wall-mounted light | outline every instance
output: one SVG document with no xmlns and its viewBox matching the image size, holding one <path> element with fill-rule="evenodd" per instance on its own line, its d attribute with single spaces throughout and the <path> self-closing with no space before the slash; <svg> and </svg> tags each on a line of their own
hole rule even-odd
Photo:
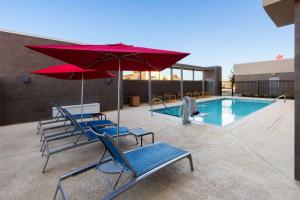
<svg viewBox="0 0 300 200">
<path fill-rule="evenodd" d="M 112 82 L 112 78 L 107 78 L 106 81 L 107 84 L 111 84 Z"/>
<path fill-rule="evenodd" d="M 31 83 L 31 78 L 27 75 L 22 75 L 21 78 L 22 83 L 28 84 Z"/>
</svg>

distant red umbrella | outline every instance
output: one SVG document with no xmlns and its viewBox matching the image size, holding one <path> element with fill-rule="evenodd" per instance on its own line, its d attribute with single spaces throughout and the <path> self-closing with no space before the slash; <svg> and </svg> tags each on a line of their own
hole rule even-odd
<svg viewBox="0 0 300 200">
<path fill-rule="evenodd" d="M 83 113 L 83 104 L 84 84 L 84 80 L 89 79 L 113 78 L 117 76 L 105 71 L 98 71 L 91 69 L 83 69 L 74 65 L 69 64 L 65 64 L 63 65 L 57 65 L 33 71 L 32 74 L 37 74 L 59 79 L 72 80 L 81 80 L 81 116 Z"/>
<path fill-rule="evenodd" d="M 54 45 L 32 46 L 25 46 L 31 49 L 69 63 L 85 68 L 91 69 L 119 71 L 118 72 L 118 125 L 117 132 L 119 133 L 120 113 L 120 82 L 121 70 L 136 71 L 160 71 L 173 65 L 180 60 L 190 54 L 180 52 L 156 49 L 141 47 L 119 43 L 120 44 L 96 45 Z M 118 135 L 117 139 L 119 142 L 119 134 L 117 134 Z M 151 94 L 149 86 L 150 99 Z"/>
<path fill-rule="evenodd" d="M 112 78 L 116 77 L 116 76 L 106 71 L 97 71 L 93 69 L 85 69 L 69 64 L 65 64 L 61 65 L 57 65 L 48 67 L 33 71 L 32 74 L 37 74 L 55 78 L 69 80 L 81 80 L 83 75 L 85 79 L 95 79 L 108 78 Z"/>
</svg>

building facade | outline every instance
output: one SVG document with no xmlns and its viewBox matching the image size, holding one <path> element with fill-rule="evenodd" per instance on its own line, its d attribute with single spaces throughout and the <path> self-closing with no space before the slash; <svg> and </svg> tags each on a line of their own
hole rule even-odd
<svg viewBox="0 0 300 200">
<path fill-rule="evenodd" d="M 285 59 L 281 60 L 276 60 L 257 62 L 239 64 L 235 64 L 234 67 L 234 72 L 236 82 L 241 81 L 246 81 L 267 80 L 294 80 L 294 59 Z"/>
<path fill-rule="evenodd" d="M 253 96 L 272 97 L 276 97 L 281 95 L 285 95 L 290 98 L 293 98 L 294 96 L 294 59 L 284 59 L 282 60 L 275 60 L 258 62 L 238 64 L 234 64 L 235 86 L 235 93 L 244 96 Z"/>
</svg>

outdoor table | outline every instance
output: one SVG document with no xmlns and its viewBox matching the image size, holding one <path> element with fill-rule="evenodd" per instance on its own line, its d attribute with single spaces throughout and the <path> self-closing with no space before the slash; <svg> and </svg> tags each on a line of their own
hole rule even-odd
<svg viewBox="0 0 300 200">
<path fill-rule="evenodd" d="M 141 128 L 132 128 L 134 129 L 130 129 L 127 131 L 137 137 L 140 137 L 141 139 L 141 144 L 140 146 L 144 145 L 143 144 L 143 136 L 152 134 L 152 143 L 154 143 L 154 133 L 150 131 L 145 130 Z"/>
</svg>

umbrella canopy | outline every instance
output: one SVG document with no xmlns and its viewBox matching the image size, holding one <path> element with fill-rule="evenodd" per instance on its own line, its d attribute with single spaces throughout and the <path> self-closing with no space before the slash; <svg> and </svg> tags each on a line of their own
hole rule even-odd
<svg viewBox="0 0 300 200">
<path fill-rule="evenodd" d="M 117 140 L 119 144 L 120 106 L 121 86 L 121 71 L 125 70 L 132 71 L 160 71 L 173 65 L 180 60 L 190 54 L 180 52 L 140 47 L 118 43 L 120 44 L 96 45 L 55 45 L 33 46 L 26 46 L 26 47 L 39 52 L 58 59 L 84 68 L 100 70 L 107 70 L 118 71 L 118 107 L 117 130 Z M 151 97 L 151 90 L 149 87 L 149 92 Z M 149 75 L 149 86 L 151 80 Z"/>
<path fill-rule="evenodd" d="M 66 62 L 85 68 L 94 68 L 106 70 L 111 70 L 115 71 L 119 70 L 119 58 L 121 58 L 121 70 L 136 71 L 160 71 L 168 67 L 170 67 L 177 62 L 188 55 L 190 53 L 184 53 L 180 52 L 140 47 L 118 43 L 120 44 L 96 45 L 54 45 L 32 46 L 25 46 L 31 49 Z"/>
<path fill-rule="evenodd" d="M 113 78 L 117 76 L 105 71 L 98 71 L 91 69 L 83 69 L 74 65 L 69 64 L 65 64 L 63 65 L 57 65 L 33 71 L 32 74 L 37 74 L 59 79 L 72 80 L 81 80 L 81 121 L 83 117 L 83 104 L 84 84 L 84 80 L 87 79 L 92 79 L 109 78 Z"/>
<path fill-rule="evenodd" d="M 108 78 L 112 78 L 117 76 L 105 71 L 98 71 L 91 69 L 83 69 L 74 65 L 69 64 L 65 64 L 63 65 L 57 65 L 33 71 L 32 74 L 37 74 L 59 79 L 72 80 L 82 80 L 82 73 L 84 79 L 93 79 Z"/>
</svg>

